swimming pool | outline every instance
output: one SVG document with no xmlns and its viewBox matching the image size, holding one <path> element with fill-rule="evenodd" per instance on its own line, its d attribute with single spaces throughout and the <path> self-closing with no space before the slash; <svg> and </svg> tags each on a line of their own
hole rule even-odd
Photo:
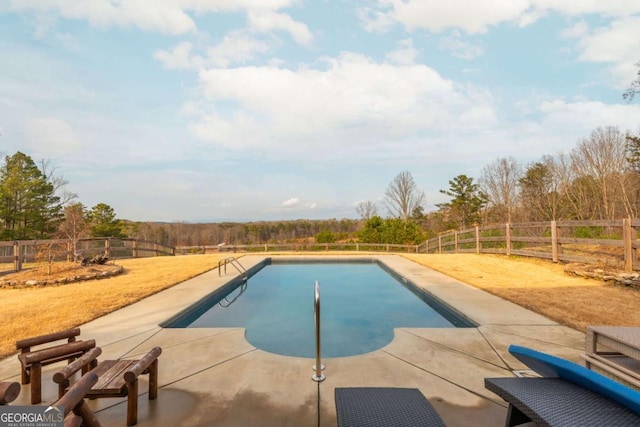
<svg viewBox="0 0 640 427">
<path fill-rule="evenodd" d="M 247 341 L 257 348 L 276 354 L 311 358 L 315 354 L 313 302 L 314 282 L 320 282 L 322 357 L 350 356 L 369 352 L 387 345 L 393 338 L 393 328 L 400 327 L 440 328 L 476 326 L 468 320 L 405 279 L 394 277 L 394 272 L 383 264 L 374 260 L 362 260 L 358 262 L 340 263 L 317 262 L 311 263 L 272 262 L 269 258 L 251 271 L 246 286 L 238 278 L 168 322 L 164 327 L 193 328 L 224 327 L 245 327 Z"/>
</svg>

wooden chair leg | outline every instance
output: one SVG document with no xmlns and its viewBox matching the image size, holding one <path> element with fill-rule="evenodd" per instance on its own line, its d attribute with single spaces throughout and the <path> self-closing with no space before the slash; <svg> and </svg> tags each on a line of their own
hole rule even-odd
<svg viewBox="0 0 640 427">
<path fill-rule="evenodd" d="M 58 384 L 58 399 L 62 398 L 70 384 L 69 380 L 68 379 Z"/>
<path fill-rule="evenodd" d="M 138 379 L 131 383 L 127 383 L 127 393 L 128 397 L 127 412 L 127 426 L 134 426 L 137 422 L 138 400 Z"/>
<path fill-rule="evenodd" d="M 29 368 L 22 367 L 21 374 L 21 384 L 25 385 L 30 383 L 30 377 Z"/>
<path fill-rule="evenodd" d="M 37 363 L 32 365 L 30 369 L 31 373 L 31 404 L 36 404 L 40 403 L 42 399 L 41 396 L 41 385 L 42 381 L 41 377 L 42 373 L 42 368 L 41 364 Z"/>
<path fill-rule="evenodd" d="M 158 361 L 157 359 L 148 367 L 149 373 L 149 400 L 153 400 L 157 398 L 158 388 Z"/>
<path fill-rule="evenodd" d="M 82 427 L 101 427 L 100 423 L 84 401 L 82 401 L 75 407 L 73 412 L 82 418 Z"/>
</svg>

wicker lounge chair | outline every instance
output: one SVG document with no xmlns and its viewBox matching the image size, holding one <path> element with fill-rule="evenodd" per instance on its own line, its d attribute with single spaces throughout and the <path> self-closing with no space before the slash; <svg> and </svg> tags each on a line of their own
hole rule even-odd
<svg viewBox="0 0 640 427">
<path fill-rule="evenodd" d="M 601 426 L 605 425 L 626 426 L 640 426 L 640 393 L 612 380 L 572 362 L 526 348 L 512 345 L 509 349 L 511 353 L 541 376 L 541 378 L 485 378 L 485 387 L 499 396 L 509 403 L 506 426 L 513 426 L 532 421 L 541 426 Z"/>
<path fill-rule="evenodd" d="M 335 388 L 336 409 L 338 422 L 338 427 L 404 427 L 425 426 L 444 427 L 445 425 L 433 407 L 419 390 L 414 388 L 363 388 Z"/>
</svg>

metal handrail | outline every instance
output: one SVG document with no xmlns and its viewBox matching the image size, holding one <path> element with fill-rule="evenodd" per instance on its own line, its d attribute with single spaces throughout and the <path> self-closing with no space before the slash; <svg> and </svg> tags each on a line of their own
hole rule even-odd
<svg viewBox="0 0 640 427">
<path fill-rule="evenodd" d="M 320 328 L 320 290 L 318 281 L 315 281 L 314 292 L 314 306 L 315 328 L 316 357 L 316 362 L 313 368 L 315 372 L 312 378 L 314 381 L 319 382 L 324 381 L 326 377 L 322 374 L 322 370 L 325 369 L 325 366 L 321 364 L 321 351 Z"/>
<path fill-rule="evenodd" d="M 224 273 L 226 276 L 227 268 L 227 264 L 230 264 L 235 267 L 238 272 L 242 274 L 246 279 L 247 275 L 247 270 L 240 263 L 237 258 L 232 256 L 219 260 L 218 267 L 219 276 L 222 276 L 221 267 L 224 266 Z"/>
<path fill-rule="evenodd" d="M 242 283 L 240 286 L 240 292 L 230 301 L 225 297 L 217 303 L 221 306 L 221 307 L 226 308 L 230 306 L 233 303 L 246 291 L 247 287 L 247 280 L 243 279 Z M 226 305 L 222 303 L 225 301 Z"/>
</svg>

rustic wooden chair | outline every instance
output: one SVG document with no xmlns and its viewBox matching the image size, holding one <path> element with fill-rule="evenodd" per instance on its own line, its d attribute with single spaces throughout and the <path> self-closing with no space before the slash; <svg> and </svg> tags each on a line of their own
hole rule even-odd
<svg viewBox="0 0 640 427">
<path fill-rule="evenodd" d="M 20 384 L 17 382 L 0 382 L 0 405 L 5 405 L 11 402 L 17 398 L 20 392 L 21 388 Z"/>
<path fill-rule="evenodd" d="M 137 424 L 138 400 L 138 377 L 142 374 L 149 374 L 149 400 L 157 399 L 158 381 L 158 358 L 162 351 L 160 347 L 155 347 L 139 360 L 105 360 L 98 363 L 90 372 L 98 376 L 98 381 L 86 394 L 87 398 L 127 397 L 127 425 L 131 426 Z M 96 362 L 102 350 L 97 347 L 55 373 L 53 379 L 58 385 L 59 397 L 66 393 L 70 383 L 70 378 L 77 372 L 81 370 L 85 371 Z"/>
<path fill-rule="evenodd" d="M 36 404 L 41 402 L 41 386 L 42 366 L 65 360 L 71 362 L 88 351 L 96 346 L 95 340 L 80 341 L 75 339 L 80 333 L 80 328 L 75 328 L 53 333 L 20 340 L 16 342 L 16 349 L 21 351 L 18 357 L 21 364 L 21 384 L 31 384 L 31 404 Z M 68 342 L 48 347 L 33 349 L 35 347 L 66 339 Z"/>
</svg>

